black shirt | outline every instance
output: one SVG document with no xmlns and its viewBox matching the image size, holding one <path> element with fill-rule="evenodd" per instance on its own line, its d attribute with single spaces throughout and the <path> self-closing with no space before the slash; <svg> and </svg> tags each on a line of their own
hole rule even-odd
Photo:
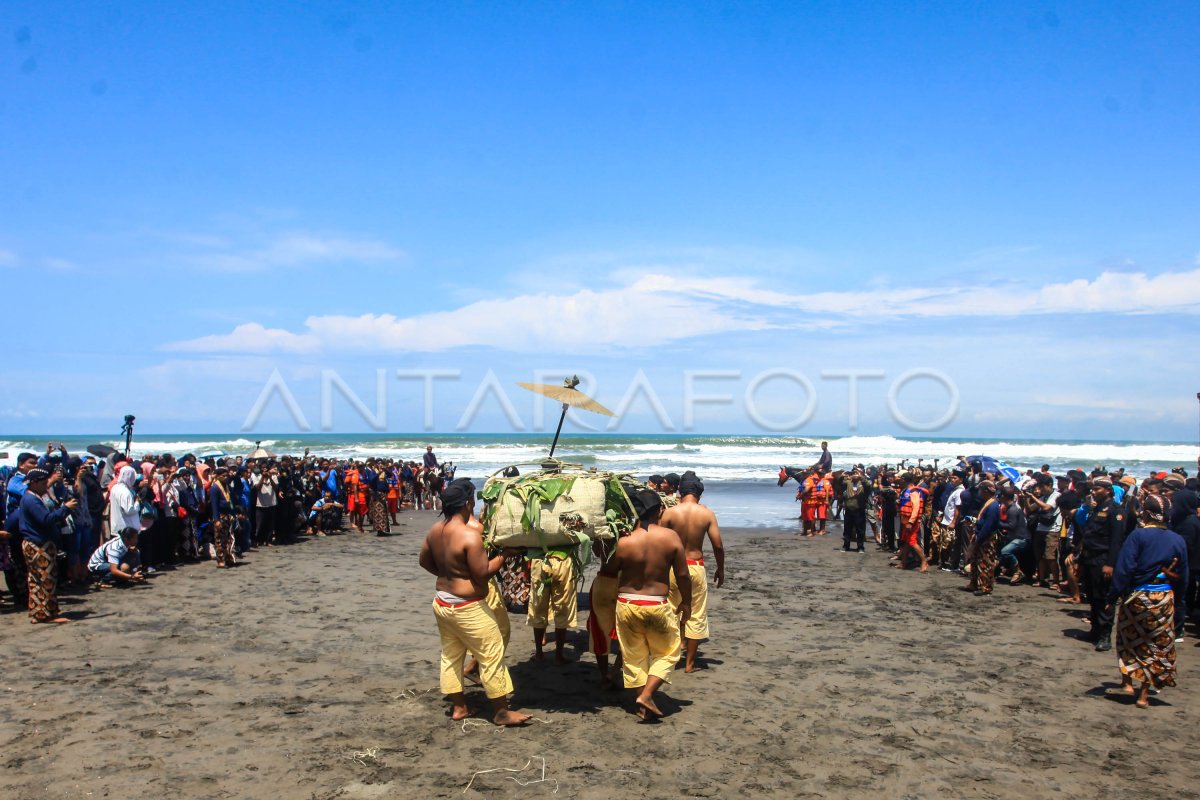
<svg viewBox="0 0 1200 800">
<path fill-rule="evenodd" d="M 1125 536 L 1125 525 L 1124 514 L 1120 506 L 1111 499 L 1106 503 L 1092 510 L 1082 532 L 1083 561 L 1094 564 L 1101 563 L 1108 566 L 1114 566 Z"/>
</svg>

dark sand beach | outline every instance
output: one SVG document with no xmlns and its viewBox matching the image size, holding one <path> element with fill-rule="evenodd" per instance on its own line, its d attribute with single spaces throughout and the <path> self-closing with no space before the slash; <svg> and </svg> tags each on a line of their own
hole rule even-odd
<svg viewBox="0 0 1200 800">
<path fill-rule="evenodd" d="M 680 670 L 661 703 L 669 715 L 657 725 L 638 725 L 626 698 L 599 690 L 583 630 L 571 636 L 572 665 L 530 664 L 531 635 L 517 616 L 508 658 L 517 692 L 513 703 L 539 720 L 524 729 L 499 730 L 480 717 L 452 723 L 437 688 L 438 638 L 429 605 L 434 581 L 416 565 L 417 549 L 432 514 L 408 513 L 398 536 L 343 535 L 255 552 L 235 571 L 197 564 L 155 578 L 150 586 L 65 597 L 64 610 L 85 615 L 68 626 L 33 626 L 11 608 L 1 616 L 0 798 L 401 798 L 482 796 L 558 797 L 934 797 L 1003 798 L 1129 796 L 1198 797 L 1192 729 L 1200 715 L 1200 672 L 1193 638 L 1180 647 L 1180 688 L 1165 690 L 1146 711 L 1102 694 L 1117 682 L 1115 659 L 1069 637 L 1084 630 L 1082 608 L 1057 604 L 1045 590 L 1000 586 L 991 600 L 960 591 L 962 579 L 945 573 L 900 574 L 871 546 L 864 556 L 837 552 L 840 535 L 806 541 L 780 532 L 728 531 L 727 587 L 711 594 L 712 641 L 701 650 L 706 669 L 689 676 Z M 482 711 L 485 698 L 476 690 L 467 696 Z"/>
</svg>

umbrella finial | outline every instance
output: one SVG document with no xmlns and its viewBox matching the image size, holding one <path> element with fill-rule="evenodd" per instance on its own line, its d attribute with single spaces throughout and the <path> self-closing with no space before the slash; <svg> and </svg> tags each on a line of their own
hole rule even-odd
<svg viewBox="0 0 1200 800">
<path fill-rule="evenodd" d="M 564 387 L 572 389 L 578 386 L 580 382 L 580 380 L 577 375 L 574 375 L 569 378 L 564 380 Z"/>
</svg>

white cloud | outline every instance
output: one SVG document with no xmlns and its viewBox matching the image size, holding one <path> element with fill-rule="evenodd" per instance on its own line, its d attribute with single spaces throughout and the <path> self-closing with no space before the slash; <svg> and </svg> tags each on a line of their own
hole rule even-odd
<svg viewBox="0 0 1200 800">
<path fill-rule="evenodd" d="M 15 266 L 18 262 L 18 258 L 14 252 L 7 250 L 0 249 L 0 267 L 9 266 Z"/>
<path fill-rule="evenodd" d="M 164 349 L 172 351 L 190 352 L 265 353 L 275 352 L 284 353 L 305 353 L 315 351 L 321 343 L 315 336 L 304 334 L 297 334 L 281 329 L 269 329 L 257 323 L 246 323 L 235 327 L 230 334 L 209 335 L 186 341 L 166 345 Z"/>
<path fill-rule="evenodd" d="M 770 327 L 770 323 L 726 313 L 707 300 L 636 286 L 598 291 L 587 289 L 564 295 L 537 294 L 474 302 L 453 310 L 402 318 L 387 314 L 311 316 L 305 321 L 306 333 L 298 334 L 280 329 L 267 329 L 256 323 L 241 324 L 231 334 L 209 336 L 169 345 L 168 349 L 201 352 L 308 352 L 319 348 L 337 350 L 346 342 L 354 342 L 357 349 L 367 342 L 377 351 L 436 352 L 460 347 L 481 346 L 519 352 L 560 351 L 601 351 L 616 348 L 647 347 L 729 330 L 752 330 Z"/>
<path fill-rule="evenodd" d="M 218 236 L 186 235 L 182 240 L 194 248 L 175 257 L 179 260 L 198 268 L 234 272 L 260 271 L 274 268 L 323 263 L 377 263 L 396 262 L 404 259 L 404 252 L 385 242 L 374 239 L 321 235 L 305 232 L 291 232 L 248 243 Z"/>
<path fill-rule="evenodd" d="M 535 293 L 472 302 L 454 309 L 401 318 L 388 314 L 309 316 L 302 332 L 265 328 L 257 323 L 242 324 L 228 334 L 207 336 L 171 345 L 167 349 L 197 352 L 298 353 L 342 349 L 347 341 L 382 352 L 434 352 L 474 346 L 517 352 L 592 352 L 655 346 L 723 332 L 826 328 L 842 324 L 909 318 L 985 317 L 1004 318 L 1023 315 L 1116 313 L 1200 313 L 1200 274 L 1200 270 L 1150 276 L 1142 272 L 1104 272 L 1095 278 L 1036 286 L 873 287 L 863 290 L 820 292 L 804 295 L 777 291 L 749 278 L 678 277 L 661 274 L 646 274 L 625 286 L 603 290 L 581 289 L 567 294 Z"/>
</svg>

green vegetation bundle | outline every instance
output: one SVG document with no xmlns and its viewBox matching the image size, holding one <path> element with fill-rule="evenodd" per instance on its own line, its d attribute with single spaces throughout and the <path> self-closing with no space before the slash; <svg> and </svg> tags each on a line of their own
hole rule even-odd
<svg viewBox="0 0 1200 800">
<path fill-rule="evenodd" d="M 634 516 L 629 494 L 640 486 L 634 477 L 625 474 L 599 471 L 566 464 L 557 464 L 551 469 L 543 469 L 507 479 L 499 471 L 488 478 L 480 495 L 486 504 L 482 515 L 485 542 L 492 547 L 554 547 L 589 543 L 595 539 L 614 539 L 632 529 Z"/>
</svg>

